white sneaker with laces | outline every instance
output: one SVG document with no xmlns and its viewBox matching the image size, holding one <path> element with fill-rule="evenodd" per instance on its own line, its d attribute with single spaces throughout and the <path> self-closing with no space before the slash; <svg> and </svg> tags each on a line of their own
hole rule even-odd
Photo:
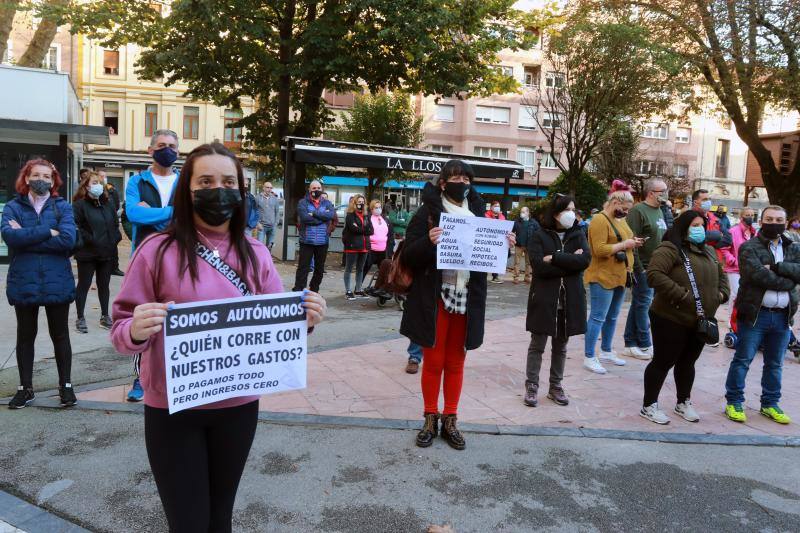
<svg viewBox="0 0 800 533">
<path fill-rule="evenodd" d="M 690 400 L 686 400 L 685 402 L 676 404 L 674 412 L 679 415 L 686 420 L 690 422 L 697 422 L 701 419 L 698 414 L 694 408 Z"/>
<path fill-rule="evenodd" d="M 654 403 L 650 405 L 645 407 L 640 410 L 640 416 L 660 425 L 665 425 L 670 423 L 668 416 L 662 411 L 658 407 L 658 403 Z"/>
<path fill-rule="evenodd" d="M 588 370 L 594 373 L 601 374 L 606 374 L 607 370 L 603 367 L 597 357 L 584 357 L 583 367 Z"/>
<path fill-rule="evenodd" d="M 618 357 L 618 355 L 613 350 L 608 352 L 600 350 L 599 361 L 603 363 L 611 363 L 617 366 L 624 366 L 626 363 L 626 361 Z"/>
<path fill-rule="evenodd" d="M 652 355 L 649 348 L 641 348 L 634 346 L 630 347 L 625 347 L 623 351 L 623 355 L 631 357 L 636 359 L 643 360 L 648 360 L 652 359 Z"/>
</svg>

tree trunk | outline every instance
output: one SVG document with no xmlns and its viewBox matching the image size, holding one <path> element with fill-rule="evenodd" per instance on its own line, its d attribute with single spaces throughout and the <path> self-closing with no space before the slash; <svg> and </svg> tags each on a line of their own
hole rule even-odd
<svg viewBox="0 0 800 533">
<path fill-rule="evenodd" d="M 19 66 L 26 67 L 37 68 L 41 66 L 48 53 L 58 28 L 59 20 L 51 16 L 43 16 L 25 52 L 17 63 Z M 48 4 L 58 7 L 67 5 L 69 0 L 50 0 Z M 56 68 L 60 69 L 60 65 L 56 65 Z"/>
<path fill-rule="evenodd" d="M 14 16 L 20 3 L 20 0 L 7 0 L 0 3 L 0 60 L 7 50 L 7 45 L 13 25 Z"/>
<path fill-rule="evenodd" d="M 569 193 L 573 198 L 576 196 L 578 180 L 581 173 L 574 169 L 570 168 L 569 172 L 566 176 Z"/>
</svg>

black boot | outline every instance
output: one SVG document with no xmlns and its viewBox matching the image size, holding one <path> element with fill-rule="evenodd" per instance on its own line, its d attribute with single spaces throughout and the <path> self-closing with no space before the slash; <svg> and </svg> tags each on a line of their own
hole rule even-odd
<svg viewBox="0 0 800 533">
<path fill-rule="evenodd" d="M 416 444 L 420 447 L 427 447 L 431 446 L 433 439 L 437 437 L 438 433 L 439 417 L 439 413 L 426 413 L 424 417 L 424 423 L 422 428 L 416 438 Z"/>
<path fill-rule="evenodd" d="M 454 414 L 449 415 L 443 415 L 442 422 L 441 435 L 448 443 L 452 447 L 458 450 L 464 450 L 466 445 L 465 440 L 461 432 L 456 427 L 457 416 Z"/>
</svg>

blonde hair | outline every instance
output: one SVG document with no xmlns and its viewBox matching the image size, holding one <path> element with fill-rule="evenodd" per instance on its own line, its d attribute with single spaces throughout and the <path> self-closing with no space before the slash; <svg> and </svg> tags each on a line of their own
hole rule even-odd
<svg viewBox="0 0 800 533">
<path fill-rule="evenodd" d="M 372 212 L 374 211 L 376 205 L 384 205 L 382 204 L 384 203 L 377 199 L 373 199 L 369 204 L 369 211 Z"/>
<path fill-rule="evenodd" d="M 630 191 L 626 190 L 617 190 L 609 193 L 607 200 L 604 204 L 604 208 L 614 201 L 621 203 L 633 203 L 634 199 Z"/>
<path fill-rule="evenodd" d="M 360 194 L 356 194 L 350 198 L 347 209 L 346 213 L 353 213 L 357 211 L 356 206 L 358 199 L 363 199 L 366 206 L 366 200 L 364 196 Z M 365 214 L 363 210 L 360 213 Z"/>
</svg>

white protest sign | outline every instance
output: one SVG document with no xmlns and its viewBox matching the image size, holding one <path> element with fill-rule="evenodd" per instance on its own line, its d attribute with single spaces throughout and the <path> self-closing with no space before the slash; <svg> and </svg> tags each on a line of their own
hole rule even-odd
<svg viewBox="0 0 800 533">
<path fill-rule="evenodd" d="M 301 304 L 301 292 L 274 294 L 178 304 L 168 311 L 164 329 L 166 383 L 170 414 L 189 408 L 241 396 L 251 396 L 305 388 L 307 375 L 307 325 L 305 311 Z"/>
<path fill-rule="evenodd" d="M 513 230 L 513 222 L 473 216 L 461 216 L 442 213 L 439 225 L 443 230 L 437 249 L 437 269 L 464 270 L 502 274 L 506 271 L 508 251 L 508 242 L 505 235 Z"/>
</svg>

